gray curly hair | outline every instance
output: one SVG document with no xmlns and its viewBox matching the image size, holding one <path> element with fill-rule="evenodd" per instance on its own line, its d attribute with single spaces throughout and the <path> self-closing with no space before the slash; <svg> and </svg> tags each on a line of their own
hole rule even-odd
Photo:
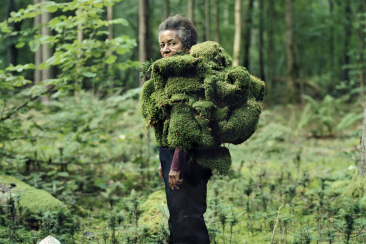
<svg viewBox="0 0 366 244">
<path fill-rule="evenodd" d="M 161 23 L 158 30 L 159 32 L 159 41 L 160 43 L 160 39 L 161 33 L 167 30 L 176 30 L 178 31 L 178 35 L 182 42 L 183 48 L 187 48 L 191 47 L 196 44 L 197 44 L 197 38 L 198 36 L 196 28 L 192 22 L 186 18 L 179 14 L 176 15 L 171 17 L 170 17 Z"/>
</svg>

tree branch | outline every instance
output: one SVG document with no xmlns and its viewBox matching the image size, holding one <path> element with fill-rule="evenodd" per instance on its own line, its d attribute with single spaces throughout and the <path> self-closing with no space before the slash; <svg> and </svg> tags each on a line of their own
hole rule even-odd
<svg viewBox="0 0 366 244">
<path fill-rule="evenodd" d="M 4 117 L 1 117 L 0 122 L 4 121 L 8 119 L 15 113 L 23 107 L 27 105 L 30 102 L 35 100 L 41 96 L 47 93 L 53 88 L 56 86 L 54 85 L 52 85 L 48 87 L 47 90 L 39 95 L 38 95 L 23 103 L 19 105 L 13 109 L 11 109 L 11 112 L 7 113 L 8 114 Z"/>
</svg>

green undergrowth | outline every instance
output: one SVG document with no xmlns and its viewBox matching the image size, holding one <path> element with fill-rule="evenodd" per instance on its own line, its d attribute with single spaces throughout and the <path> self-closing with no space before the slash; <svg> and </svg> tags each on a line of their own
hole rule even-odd
<svg viewBox="0 0 366 244">
<path fill-rule="evenodd" d="M 31 124 L 50 127 L 63 125 L 70 133 L 47 134 L 52 138 L 48 140 L 46 130 L 40 132 L 44 138 L 36 141 L 34 149 L 31 142 L 23 141 L 17 144 L 31 152 L 16 160 L 5 159 L 1 160 L 1 172 L 12 175 L 33 187 L 45 190 L 67 205 L 62 211 L 54 210 L 36 213 L 39 222 L 29 223 L 22 214 L 24 210 L 15 198 L 14 207 L 8 201 L 2 208 L 3 215 L 0 222 L 2 232 L 0 239 L 6 243 L 22 236 L 25 243 L 33 243 L 29 240 L 40 240 L 51 234 L 64 243 L 167 243 L 169 234 L 164 185 L 158 175 L 158 149 L 153 133 L 146 131 L 140 114 L 138 101 L 133 99 L 120 103 L 117 98 L 108 98 L 114 105 L 106 108 L 106 103 L 82 93 L 84 101 L 80 103 L 93 105 L 76 112 L 73 98 L 61 100 L 46 110 L 57 109 L 65 114 L 60 118 L 56 116 L 43 117 L 45 111 L 31 111 L 32 117 L 24 124 L 33 136 L 39 129 Z M 208 184 L 208 206 L 205 218 L 212 243 L 272 243 L 301 243 L 307 243 L 305 239 L 313 243 L 347 243 L 347 233 L 351 233 L 349 243 L 364 243 L 365 196 L 345 196 L 355 174 L 361 125 L 360 120 L 334 133 L 319 137 L 320 133 L 313 133 L 306 128 L 316 128 L 302 121 L 302 108 L 277 107 L 263 110 L 256 133 L 246 142 L 240 145 L 223 144 L 230 150 L 232 165 L 227 177 L 215 172 Z M 55 162 L 69 162 L 66 169 L 58 165 L 43 163 L 39 166 L 32 164 L 28 173 L 25 159 L 33 158 L 35 150 L 39 159 L 48 163 L 48 156 Z M 113 118 L 99 114 L 103 112 L 113 114 Z M 58 146 L 64 147 L 62 158 Z M 83 125 L 90 117 L 94 121 Z M 54 141 L 57 134 L 59 142 Z M 2 146 L 11 147 L 10 143 Z M 359 113 L 357 109 L 351 113 Z"/>
</svg>

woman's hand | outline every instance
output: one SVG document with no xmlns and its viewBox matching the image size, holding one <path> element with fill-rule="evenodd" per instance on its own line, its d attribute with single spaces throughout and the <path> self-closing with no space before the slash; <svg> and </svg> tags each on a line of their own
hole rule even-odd
<svg viewBox="0 0 366 244">
<path fill-rule="evenodd" d="M 164 181 L 163 172 L 162 171 L 162 167 L 160 167 L 158 169 L 159 173 L 159 177 L 163 180 L 161 181 Z"/>
<path fill-rule="evenodd" d="M 172 190 L 177 189 L 179 190 L 178 184 L 179 185 L 182 183 L 183 179 L 179 179 L 179 177 L 180 171 L 176 171 L 172 169 L 171 169 L 169 173 L 169 184 Z"/>
</svg>

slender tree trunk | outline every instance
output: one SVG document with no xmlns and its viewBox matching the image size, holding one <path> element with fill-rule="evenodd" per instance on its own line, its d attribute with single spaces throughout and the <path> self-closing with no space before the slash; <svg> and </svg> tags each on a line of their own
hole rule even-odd
<svg viewBox="0 0 366 244">
<path fill-rule="evenodd" d="M 214 40 L 219 43 L 220 39 L 219 41 L 219 0 L 215 0 L 214 5 L 214 14 L 215 22 L 214 20 L 215 26 Z"/>
<path fill-rule="evenodd" d="M 359 160 L 357 165 L 358 169 L 358 175 L 362 177 L 365 177 L 366 173 L 366 105 L 365 105 L 363 121 L 362 132 L 361 140 L 360 151 Z"/>
<path fill-rule="evenodd" d="M 210 40 L 210 0 L 205 0 L 205 36 L 207 41 Z"/>
<path fill-rule="evenodd" d="M 241 41 L 241 0 L 235 0 L 235 32 L 234 43 L 233 62 L 233 66 L 238 66 L 239 64 L 240 51 Z"/>
<path fill-rule="evenodd" d="M 148 58 L 149 51 L 148 42 L 149 35 L 148 34 L 148 4 L 149 4 L 148 0 L 140 0 L 139 11 L 139 60 L 141 63 L 145 62 Z M 141 87 L 146 80 L 146 77 L 144 77 L 140 83 Z"/>
<path fill-rule="evenodd" d="M 330 33 L 329 47 L 330 55 L 330 60 L 329 65 L 330 63 L 331 81 L 331 86 L 333 89 L 335 83 L 334 80 L 334 41 L 334 15 L 333 17 L 334 7 L 333 0 L 329 0 L 329 8 L 331 24 L 329 29 Z"/>
<path fill-rule="evenodd" d="M 42 62 L 42 48 L 38 48 L 35 53 L 35 65 L 37 68 L 35 69 L 34 78 L 34 83 L 37 84 L 42 81 L 42 74 L 41 70 L 38 69 L 38 67 Z M 41 15 L 36 15 L 34 19 L 34 26 L 40 26 L 41 22 Z M 40 2 L 40 0 L 34 0 L 34 5 L 39 4 Z M 37 33 L 37 34 L 41 34 L 41 33 L 40 29 Z"/>
<path fill-rule="evenodd" d="M 243 66 L 247 68 L 249 71 L 249 64 L 250 66 L 249 58 L 250 54 L 251 36 L 252 15 L 254 0 L 249 0 L 247 10 L 245 15 L 246 17 L 245 25 L 244 42 L 244 55 Z"/>
<path fill-rule="evenodd" d="M 345 65 L 343 79 L 345 80 L 349 80 L 349 70 L 350 70 L 348 66 L 350 62 L 349 49 L 349 45 L 352 32 L 351 12 L 350 0 L 344 0 L 344 12 L 345 20 L 344 31 L 344 35 L 345 39 L 344 40 L 344 67 Z"/>
<path fill-rule="evenodd" d="M 268 27 L 269 25 L 268 36 L 268 49 L 269 69 L 269 76 L 266 82 L 267 92 L 269 95 L 272 89 L 274 77 L 275 73 L 274 74 L 275 68 L 275 61 L 274 34 L 274 26 L 273 22 L 275 21 L 275 0 L 269 0 L 268 13 L 269 20 Z"/>
<path fill-rule="evenodd" d="M 108 6 L 107 9 L 107 20 L 109 21 L 113 20 L 113 6 Z M 113 25 L 109 25 L 108 28 L 109 34 L 108 39 L 111 40 L 113 39 Z"/>
<path fill-rule="evenodd" d="M 81 44 L 83 40 L 83 26 L 82 24 L 78 24 L 77 38 L 77 42 L 78 40 L 79 44 Z M 82 50 L 80 47 L 78 50 L 78 58 L 80 59 L 82 55 Z M 94 96 L 95 83 L 93 79 L 92 84 L 92 93 Z M 76 90 L 74 90 L 74 96 L 76 97 L 80 93 Z M 75 85 L 80 82 L 81 84 L 83 80 L 82 78 L 81 80 L 77 80 L 75 81 Z M 78 9 L 79 12 L 83 11 L 82 9 Z"/>
<path fill-rule="evenodd" d="M 188 0 L 187 12 L 188 18 L 193 24 L 194 22 L 194 4 L 193 0 Z"/>
<path fill-rule="evenodd" d="M 169 0 L 164 0 L 164 13 L 163 17 L 164 15 L 164 20 L 168 18 L 169 16 L 170 11 L 170 7 L 169 3 L 170 4 Z"/>
<path fill-rule="evenodd" d="M 358 67 L 359 71 L 359 75 L 361 92 L 361 100 L 363 104 L 365 102 L 364 85 L 364 74 L 365 74 L 364 70 L 366 66 L 365 65 L 365 61 L 366 35 L 364 31 L 365 30 L 366 30 L 366 15 L 364 18 L 361 14 L 361 18 L 360 20 L 359 13 L 366 13 L 366 0 L 359 2 L 359 4 L 356 4 L 353 11 L 353 16 L 355 25 L 357 26 L 356 31 L 358 39 L 359 64 Z M 364 23 L 361 22 L 365 21 Z"/>
<path fill-rule="evenodd" d="M 107 9 L 107 20 L 109 21 L 113 20 L 113 6 L 108 6 Z M 113 25 L 109 25 L 108 28 L 109 35 L 108 38 L 110 40 L 114 39 L 113 38 Z M 114 88 L 113 77 L 114 76 L 110 76 L 109 79 L 110 84 L 109 85 L 110 88 Z M 109 51 L 109 55 L 113 55 L 113 51 Z M 111 69 L 112 65 L 109 65 L 109 69 Z M 113 95 L 112 93 L 111 95 Z"/>
<path fill-rule="evenodd" d="M 9 43 L 8 50 L 8 63 L 13 65 L 16 66 L 17 64 L 18 50 L 16 47 L 16 36 L 11 36 L 9 37 L 8 38 Z M 10 13 L 12 12 L 16 12 L 16 9 L 14 0 L 7 0 L 7 18 L 10 18 Z M 9 22 L 9 26 L 13 28 L 13 31 L 20 31 L 20 25 L 19 21 L 18 23 L 11 22 L 10 24 Z"/>
<path fill-rule="evenodd" d="M 49 36 L 51 35 L 51 31 L 50 30 L 47 26 L 48 23 L 51 19 L 51 13 L 47 12 L 46 12 L 41 15 L 41 21 L 43 25 L 41 28 L 41 33 L 44 37 L 45 35 Z M 50 48 L 48 44 L 45 44 L 41 46 L 42 50 L 42 62 L 46 62 L 52 55 L 52 48 Z M 51 67 L 46 69 L 42 70 L 42 80 L 45 80 L 54 78 L 54 71 L 53 67 Z M 47 103 L 49 100 L 49 96 L 43 96 L 42 101 L 43 103 Z M 45 3 L 49 0 L 41 0 L 42 3 Z"/>
<path fill-rule="evenodd" d="M 259 0 L 259 23 L 260 21 L 259 28 L 259 74 L 260 72 L 259 76 L 261 80 L 265 80 L 264 63 L 264 57 L 263 52 L 264 48 L 263 37 L 263 28 L 264 30 L 263 23 L 264 19 L 263 15 L 265 14 L 263 10 L 264 10 L 264 0 Z"/>
<path fill-rule="evenodd" d="M 293 12 L 293 0 L 286 0 L 286 14 L 285 18 L 286 22 L 286 46 L 287 68 L 288 73 L 287 92 L 287 101 L 291 103 L 295 101 L 295 94 L 296 68 L 295 59 L 294 48 L 293 25 L 294 27 Z"/>
</svg>

